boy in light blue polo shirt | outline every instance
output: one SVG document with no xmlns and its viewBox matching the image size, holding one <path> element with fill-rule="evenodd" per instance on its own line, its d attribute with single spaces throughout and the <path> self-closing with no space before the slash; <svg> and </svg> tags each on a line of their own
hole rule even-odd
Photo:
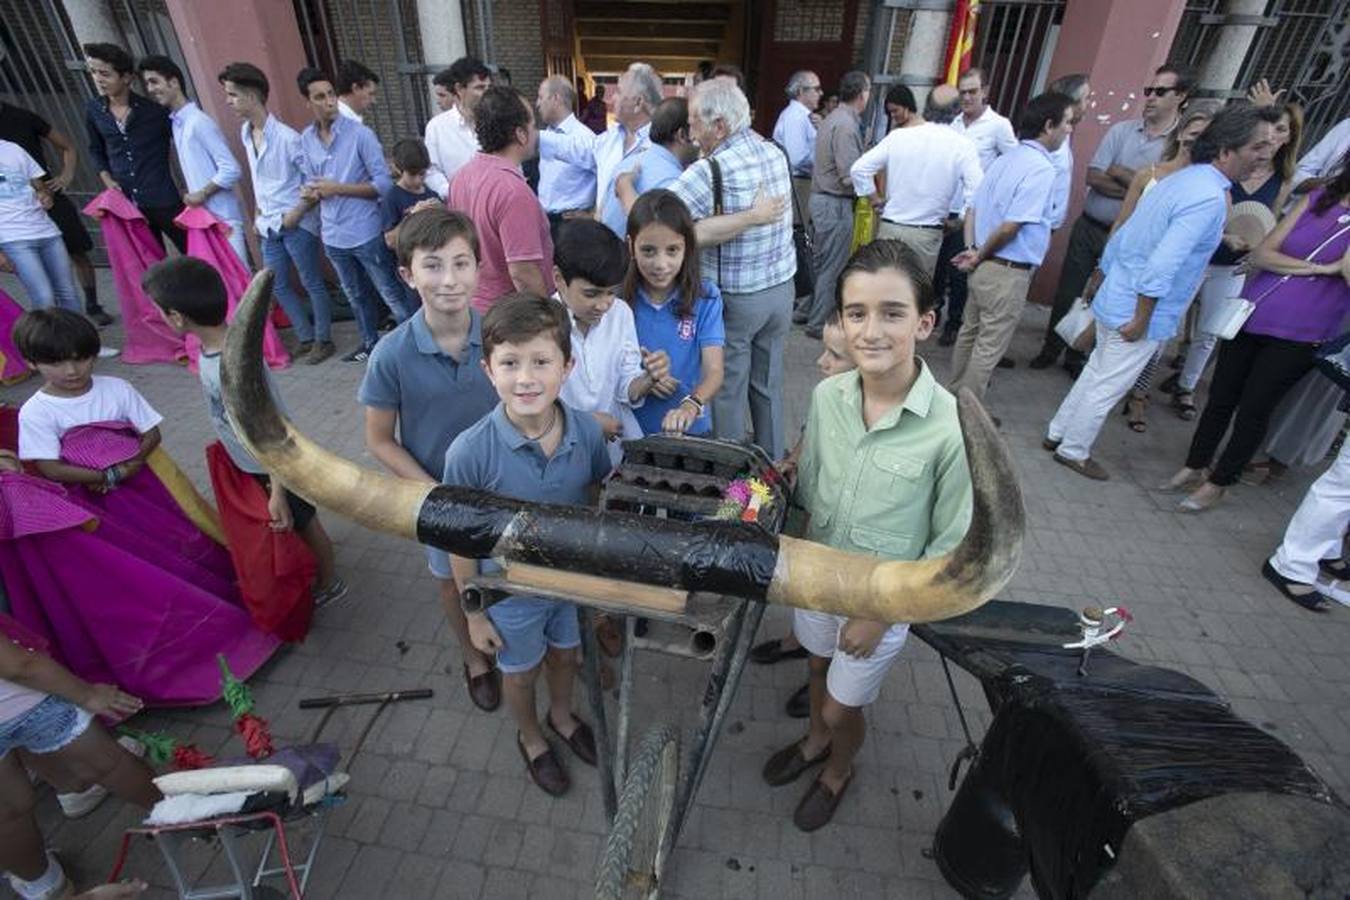
<svg viewBox="0 0 1350 900">
<path fill-rule="evenodd" d="M 481 321 L 468 302 L 477 283 L 477 238 L 472 224 L 464 215 L 441 208 L 416 212 L 404 219 L 397 242 L 401 276 L 421 299 L 419 310 L 384 337 L 373 350 L 357 395 L 365 410 L 365 440 L 370 452 L 396 476 L 430 482 L 437 481 L 450 441 L 493 409 L 497 397 L 481 366 Z M 463 672 L 472 702 L 487 712 L 500 704 L 500 677 L 489 658 L 473 647 L 446 553 L 427 547 L 429 569 L 438 582 L 440 601 L 461 649 Z"/>
<path fill-rule="evenodd" d="M 594 501 L 594 490 L 612 468 L 604 437 L 597 420 L 558 401 L 562 384 L 571 369 L 570 324 L 564 307 L 555 301 L 528 294 L 513 294 L 498 300 L 483 317 L 482 334 L 486 371 L 502 402 L 486 417 L 459 435 L 446 453 L 443 480 L 445 484 L 482 489 L 531 502 L 587 505 Z M 531 779 L 549 794 L 560 795 L 571 785 L 568 775 L 543 734 L 537 715 L 534 688 L 540 670 L 547 662 L 550 705 L 545 721 L 584 763 L 595 765 L 596 755 L 593 732 L 571 710 L 580 636 L 577 609 L 570 603 L 526 596 L 511 596 L 468 618 L 472 644 L 485 654 L 495 653 L 503 677 L 503 693 L 518 727 L 517 743 Z M 458 582 L 495 569 L 491 561 L 450 556 Z"/>
</svg>

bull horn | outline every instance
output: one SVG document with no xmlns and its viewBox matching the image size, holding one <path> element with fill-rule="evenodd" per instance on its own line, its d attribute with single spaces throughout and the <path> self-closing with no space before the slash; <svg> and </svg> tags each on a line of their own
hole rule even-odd
<svg viewBox="0 0 1350 900">
<path fill-rule="evenodd" d="M 474 489 L 418 483 L 366 470 L 312 443 L 278 412 L 268 389 L 261 351 L 273 275 L 265 269 L 255 277 L 243 297 L 222 357 L 224 400 L 242 440 L 265 468 L 300 496 L 370 528 L 413 539 L 465 557 L 494 557 L 517 563 L 684 590 L 709 592 L 880 621 L 918 623 L 964 614 L 994 596 L 1015 573 L 1023 544 L 1024 512 L 1020 490 L 1001 438 L 977 399 L 963 389 L 957 402 L 973 485 L 973 517 L 965 537 L 949 554 L 920 561 L 892 561 L 851 553 L 802 540 L 773 536 L 754 525 L 723 521 L 687 523 L 627 513 L 520 501 Z"/>
</svg>

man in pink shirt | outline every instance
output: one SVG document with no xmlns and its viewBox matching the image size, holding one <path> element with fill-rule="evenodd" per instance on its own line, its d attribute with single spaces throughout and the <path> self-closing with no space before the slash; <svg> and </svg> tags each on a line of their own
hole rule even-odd
<svg viewBox="0 0 1350 900">
<path fill-rule="evenodd" d="M 490 87 L 475 106 L 475 129 L 481 150 L 452 177 L 448 206 L 466 213 L 477 227 L 481 260 L 477 287 L 470 302 L 482 313 L 500 297 L 516 291 L 527 292 L 546 297 L 552 292 L 549 286 L 553 253 L 547 217 L 535 194 L 529 188 L 520 168 L 523 161 L 535 155 L 538 135 L 531 108 L 515 90 L 505 87 Z"/>
</svg>

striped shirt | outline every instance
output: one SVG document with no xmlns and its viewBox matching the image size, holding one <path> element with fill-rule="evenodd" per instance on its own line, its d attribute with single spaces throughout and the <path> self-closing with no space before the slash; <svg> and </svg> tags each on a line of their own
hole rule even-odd
<svg viewBox="0 0 1350 900">
<path fill-rule="evenodd" d="M 778 222 L 751 227 L 732 240 L 702 250 L 702 275 L 716 282 L 723 293 L 751 293 L 777 286 L 793 278 L 797 270 L 792 231 L 793 217 L 792 203 L 788 202 Z M 786 157 L 777 146 L 762 139 L 746 128 L 728 138 L 710 154 L 719 164 L 722 177 L 722 212 L 726 215 L 751 208 L 762 185 L 766 195 L 791 198 L 792 187 Z M 682 199 L 696 221 L 711 217 L 715 208 L 711 169 L 707 158 L 694 162 L 669 188 Z"/>
</svg>

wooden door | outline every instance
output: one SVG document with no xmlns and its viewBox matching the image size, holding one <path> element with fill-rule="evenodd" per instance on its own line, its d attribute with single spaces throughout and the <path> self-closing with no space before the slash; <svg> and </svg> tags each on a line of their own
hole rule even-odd
<svg viewBox="0 0 1350 900">
<path fill-rule="evenodd" d="M 793 72 L 803 69 L 811 70 L 819 76 L 825 93 L 836 92 L 840 77 L 854 65 L 854 38 L 857 21 L 858 0 L 768 0 L 753 5 L 752 9 L 764 9 L 764 17 L 759 28 L 752 20 L 748 29 L 751 35 L 759 35 L 753 100 L 755 129 L 762 135 L 769 136 L 778 117 L 788 100 L 784 90 Z"/>
</svg>

